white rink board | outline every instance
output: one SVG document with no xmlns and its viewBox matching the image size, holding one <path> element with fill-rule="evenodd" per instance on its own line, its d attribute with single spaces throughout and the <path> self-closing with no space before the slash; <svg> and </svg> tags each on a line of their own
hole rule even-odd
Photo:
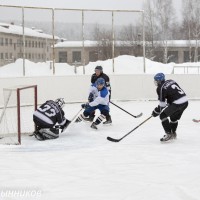
<svg viewBox="0 0 200 200">
<path fill-rule="evenodd" d="M 90 75 L 74 75 L 70 76 L 56 76 L 34 77 L 0 78 L 0 105 L 3 106 L 3 88 L 10 87 L 17 85 L 38 85 L 38 103 L 40 104 L 49 99 L 55 99 L 59 97 L 64 97 L 67 102 L 82 102 L 87 101 L 88 94 L 90 83 Z M 154 100 L 158 98 L 155 91 L 156 88 L 153 81 L 153 74 L 147 74 L 143 75 L 109 75 L 111 80 L 112 92 L 112 100 Z M 166 79 L 173 79 L 177 81 L 188 96 L 189 99 L 200 99 L 200 92 L 199 88 L 200 82 L 200 77 L 198 74 L 182 75 L 172 74 L 174 75 L 166 75 Z"/>
</svg>

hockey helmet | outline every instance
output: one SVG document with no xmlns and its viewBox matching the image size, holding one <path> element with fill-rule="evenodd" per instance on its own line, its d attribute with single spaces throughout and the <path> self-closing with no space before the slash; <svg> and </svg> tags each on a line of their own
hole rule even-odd
<svg viewBox="0 0 200 200">
<path fill-rule="evenodd" d="M 155 85 L 161 84 L 164 80 L 165 82 L 165 75 L 162 73 L 157 73 L 154 77 L 154 81 Z"/>
<path fill-rule="evenodd" d="M 62 108 L 64 107 L 65 103 L 64 98 L 59 98 L 55 100 L 55 103 L 58 104 L 59 107 Z"/>
<path fill-rule="evenodd" d="M 99 78 L 96 80 L 96 84 L 97 86 L 102 85 L 104 86 L 105 84 L 105 80 L 103 78 Z"/>
</svg>

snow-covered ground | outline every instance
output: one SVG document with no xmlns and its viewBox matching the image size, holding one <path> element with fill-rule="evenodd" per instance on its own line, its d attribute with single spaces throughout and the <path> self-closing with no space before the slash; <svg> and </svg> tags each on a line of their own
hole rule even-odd
<svg viewBox="0 0 200 200">
<path fill-rule="evenodd" d="M 114 59 L 115 64 L 114 69 L 114 74 L 143 74 L 144 72 L 143 57 L 125 56 L 120 56 Z M 26 76 L 48 76 L 53 75 L 53 68 L 50 62 L 44 63 L 35 63 L 25 59 L 25 70 Z M 13 63 L 0 67 L 0 77 L 16 77 L 23 76 L 23 59 L 19 59 L 14 63 Z M 156 72 L 154 71 L 160 72 L 160 71 L 167 74 L 171 74 L 173 69 L 174 63 L 164 64 L 156 62 L 146 59 L 146 73 L 151 74 Z M 83 71 L 83 66 L 77 67 L 75 70 L 75 66 L 71 66 L 66 63 L 55 63 L 55 75 L 82 75 L 84 70 Z M 113 74 L 112 59 L 108 59 L 110 60 L 103 61 L 91 62 L 85 66 L 85 74 L 90 74 L 94 73 L 94 69 L 97 65 L 101 65 L 104 69 L 104 72 L 108 74 Z"/>
<path fill-rule="evenodd" d="M 90 128 L 90 123 L 74 123 L 70 125 L 66 132 L 62 133 L 58 139 L 40 142 L 33 137 L 26 136 L 22 137 L 22 145 L 0 145 L 0 158 L 1 162 L 0 167 L 1 176 L 0 187 L 0 199 L 19 200 L 39 199 L 44 200 L 170 200 L 198 200 L 200 196 L 200 149 L 199 145 L 200 137 L 200 124 L 192 122 L 193 117 L 199 119 L 199 101 L 190 101 L 189 106 L 184 113 L 179 123 L 177 139 L 163 144 L 159 140 L 164 134 L 159 118 L 152 118 L 146 122 L 117 144 L 106 140 L 107 136 L 117 138 L 121 137 L 137 126 L 151 115 L 152 110 L 157 106 L 157 101 L 131 101 L 127 102 L 114 102 L 134 115 L 144 112 L 140 118 L 134 118 L 111 104 L 111 114 L 113 122 L 112 126 L 99 125 L 99 130 L 94 130 Z M 122 56 L 115 59 L 116 67 L 116 73 L 142 73 L 143 66 L 140 58 Z M 42 63 L 37 64 L 27 61 L 27 76 L 48 75 L 53 75 L 48 64 Z M 22 61 L 18 60 L 17 62 L 0 68 L 0 77 L 13 76 L 21 76 L 22 65 Z M 147 73 L 156 73 L 160 71 L 166 73 L 171 73 L 173 68 L 172 64 L 165 65 L 147 60 Z M 86 68 L 86 74 L 92 74 L 95 66 L 99 64 L 103 66 L 106 73 L 112 72 L 111 60 L 90 64 Z M 80 104 L 66 104 L 65 109 L 66 117 L 70 119 L 80 110 Z M 64 67 L 60 65 L 56 71 L 63 74 L 70 75 L 74 74 L 73 68 L 66 65 Z M 78 73 L 81 74 L 81 67 Z"/>
<path fill-rule="evenodd" d="M 164 134 L 159 118 L 152 118 L 137 129 L 128 136 L 118 143 L 113 143 L 107 140 L 107 136 L 119 138 L 135 127 L 151 115 L 152 110 L 158 103 L 154 101 L 114 102 L 135 115 L 143 111 L 143 116 L 136 119 L 112 105 L 111 106 L 111 112 L 113 123 L 111 126 L 100 125 L 97 131 L 90 128 L 90 124 L 82 122 L 77 124 L 72 124 L 66 132 L 60 135 L 59 139 L 39 142 L 34 137 L 22 137 L 22 146 L 12 146 L 0 145 L 0 152 L 1 166 L 0 199 L 19 199 L 66 200 L 103 200 L 166 200 L 170 199 L 177 200 L 198 200 L 200 196 L 200 150 L 199 146 L 200 136 L 199 132 L 200 124 L 196 124 L 192 122 L 192 118 L 199 117 L 197 109 L 199 106 L 199 101 L 191 101 L 179 124 L 178 132 L 178 138 L 171 142 L 162 144 L 159 140 Z M 67 104 L 65 108 L 67 118 L 72 118 L 80 108 L 80 104 Z M 19 196 L 19 194 L 29 194 L 31 190 L 32 194 L 25 198 Z M 6 194 L 11 196 L 6 198 Z M 13 191 L 16 191 L 15 196 Z"/>
</svg>

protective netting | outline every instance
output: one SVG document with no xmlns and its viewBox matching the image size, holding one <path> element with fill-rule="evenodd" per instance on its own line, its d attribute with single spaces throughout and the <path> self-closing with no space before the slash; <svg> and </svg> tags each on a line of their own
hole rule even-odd
<svg viewBox="0 0 200 200">
<path fill-rule="evenodd" d="M 0 144 L 20 144 L 21 142 L 21 136 L 25 134 L 29 134 L 33 132 L 35 127 L 34 128 L 33 117 L 33 113 L 35 109 L 36 105 L 35 105 L 37 97 L 35 93 L 35 87 L 27 86 L 22 86 L 20 87 L 18 86 L 10 88 L 5 88 L 3 92 L 4 102 L 4 106 L 1 108 L 0 113 Z"/>
</svg>

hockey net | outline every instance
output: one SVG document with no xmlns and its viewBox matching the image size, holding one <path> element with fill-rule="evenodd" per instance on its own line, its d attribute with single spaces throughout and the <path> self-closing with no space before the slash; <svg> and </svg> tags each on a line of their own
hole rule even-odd
<svg viewBox="0 0 200 200">
<path fill-rule="evenodd" d="M 0 113 L 0 144 L 21 144 L 21 136 L 26 134 L 27 135 L 31 133 L 35 130 L 35 126 L 33 120 L 33 113 L 35 109 L 36 111 L 37 105 L 37 85 L 28 85 L 24 86 L 16 86 L 8 88 L 4 88 L 3 90 L 4 106 L 1 108 Z"/>
</svg>

